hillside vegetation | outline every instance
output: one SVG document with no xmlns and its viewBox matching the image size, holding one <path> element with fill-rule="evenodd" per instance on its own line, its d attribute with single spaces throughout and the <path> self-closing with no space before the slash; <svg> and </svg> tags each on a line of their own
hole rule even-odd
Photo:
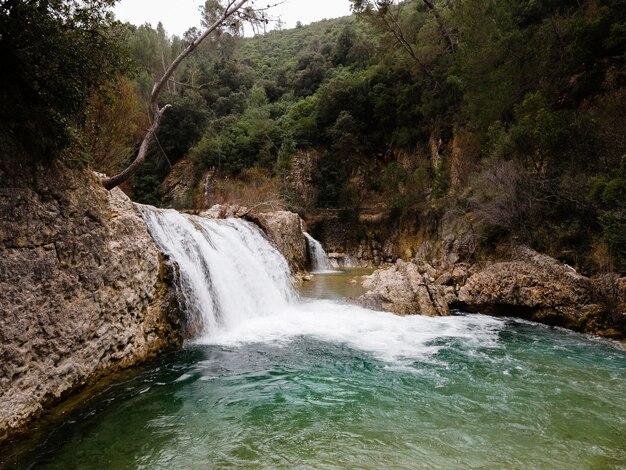
<svg viewBox="0 0 626 470">
<path fill-rule="evenodd" d="M 165 190 L 162 182 L 178 161 L 186 161 L 193 179 L 185 195 L 167 203 L 186 209 L 201 205 L 198 186 L 208 174 L 216 181 L 240 182 L 243 187 L 258 188 L 257 200 L 280 198 L 284 205 L 306 216 L 320 209 L 338 209 L 349 219 L 372 207 L 383 208 L 397 221 L 417 227 L 427 223 L 435 234 L 450 233 L 465 245 L 468 258 L 514 239 L 589 271 L 626 270 L 626 0 L 513 1 L 486 2 L 479 0 L 381 2 L 353 1 L 356 15 L 249 38 L 224 30 L 183 63 L 162 99 L 174 105 L 166 114 L 152 155 L 127 189 L 138 201 L 160 205 Z M 111 172 L 125 166 L 147 121 L 143 108 L 152 84 L 167 62 L 198 32 L 191 30 L 182 38 L 168 36 L 162 28 L 118 26 L 120 42 L 135 63 L 91 98 L 79 130 L 82 147 L 96 169 Z M 297 181 L 304 155 L 313 155 L 306 191 Z"/>
</svg>

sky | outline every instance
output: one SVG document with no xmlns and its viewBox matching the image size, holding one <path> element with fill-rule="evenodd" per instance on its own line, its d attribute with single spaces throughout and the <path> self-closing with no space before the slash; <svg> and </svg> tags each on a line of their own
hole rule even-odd
<svg viewBox="0 0 626 470">
<path fill-rule="evenodd" d="M 122 0 L 113 8 L 117 18 L 138 25 L 148 22 L 155 27 L 160 20 L 169 34 L 176 34 L 180 36 L 192 26 L 200 27 L 200 17 L 199 8 L 205 0 Z M 326 18 L 334 18 L 350 14 L 350 0 L 285 0 L 283 4 L 272 8 L 269 13 L 272 18 L 280 17 L 288 29 L 294 27 L 297 21 L 307 24 Z M 256 5 L 273 4 L 281 0 L 257 0 Z"/>
</svg>

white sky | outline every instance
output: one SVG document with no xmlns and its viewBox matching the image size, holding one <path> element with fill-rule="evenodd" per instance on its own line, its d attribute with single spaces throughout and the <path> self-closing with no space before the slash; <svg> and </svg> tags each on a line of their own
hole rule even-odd
<svg viewBox="0 0 626 470">
<path fill-rule="evenodd" d="M 155 28 L 160 20 L 169 34 L 176 34 L 180 36 L 188 29 L 193 26 L 200 27 L 200 17 L 199 8 L 205 0 L 121 0 L 113 10 L 118 19 L 137 25 L 141 25 L 148 22 Z M 297 21 L 307 24 L 326 18 L 334 18 L 350 14 L 350 0 L 286 0 L 283 4 L 271 9 L 269 15 L 273 18 L 281 17 L 287 29 L 294 27 Z M 277 3 L 281 0 L 257 0 L 255 5 L 259 6 Z"/>
</svg>

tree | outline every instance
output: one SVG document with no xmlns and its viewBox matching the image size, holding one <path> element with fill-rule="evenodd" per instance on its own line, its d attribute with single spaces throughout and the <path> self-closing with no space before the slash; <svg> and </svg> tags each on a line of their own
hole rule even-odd
<svg viewBox="0 0 626 470">
<path fill-rule="evenodd" d="M 83 123 L 90 97 L 129 68 L 129 62 L 119 40 L 123 32 L 109 10 L 116 0 L 54 0 L 44 1 L 0 0 L 0 129 L 0 133 L 19 144 L 30 155 L 45 159 L 55 158 L 75 140 L 76 131 Z"/>
<path fill-rule="evenodd" d="M 426 60 L 420 56 L 414 42 L 413 32 L 403 22 L 405 8 L 411 4 L 407 2 L 392 0 L 351 0 L 353 10 L 379 29 L 390 34 L 398 46 L 400 46 L 432 81 L 437 89 L 442 87 Z M 433 13 L 439 29 L 447 44 L 448 52 L 455 52 L 455 45 L 438 9 L 432 0 L 423 0 L 424 5 Z"/>
<path fill-rule="evenodd" d="M 112 189 L 125 181 L 134 174 L 144 161 L 150 147 L 154 140 L 164 113 L 171 105 L 167 104 L 161 107 L 158 101 L 160 93 L 173 75 L 181 62 L 188 56 L 212 33 L 225 25 L 228 20 L 238 17 L 248 18 L 251 10 L 241 8 L 250 0 L 228 0 L 221 12 L 217 10 L 215 19 L 200 36 L 193 40 L 174 60 L 165 71 L 163 75 L 154 85 L 150 98 L 150 109 L 152 117 L 152 124 L 146 133 L 142 141 L 136 159 L 124 170 L 118 174 L 103 180 L 103 185 L 108 189 Z M 214 7 L 216 5 L 208 5 Z"/>
</svg>

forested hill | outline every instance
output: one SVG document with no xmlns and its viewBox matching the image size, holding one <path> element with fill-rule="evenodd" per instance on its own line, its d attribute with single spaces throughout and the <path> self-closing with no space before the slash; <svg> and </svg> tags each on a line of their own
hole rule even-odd
<svg viewBox="0 0 626 470">
<path fill-rule="evenodd" d="M 356 15 L 247 39 L 225 30 L 205 43 L 184 62 L 160 99 L 173 105 L 165 115 L 153 153 L 127 190 L 139 201 L 194 209 L 212 201 L 206 182 L 219 189 L 221 200 L 240 202 L 276 200 L 306 216 L 324 208 L 339 209 L 348 220 L 373 207 L 384 210 L 393 221 L 416 228 L 427 225 L 440 237 L 444 231 L 467 244 L 468 257 L 514 238 L 586 270 L 626 270 L 626 0 L 507 1 L 487 2 L 480 0 L 381 2 L 352 0 Z M 109 173 L 125 165 L 147 123 L 144 108 L 152 83 L 175 54 L 198 33 L 192 29 L 182 38 L 168 36 L 162 28 L 128 27 L 118 37 L 136 64 L 100 86 L 105 92 L 92 95 L 78 129 L 82 148 L 95 168 Z"/>
</svg>

